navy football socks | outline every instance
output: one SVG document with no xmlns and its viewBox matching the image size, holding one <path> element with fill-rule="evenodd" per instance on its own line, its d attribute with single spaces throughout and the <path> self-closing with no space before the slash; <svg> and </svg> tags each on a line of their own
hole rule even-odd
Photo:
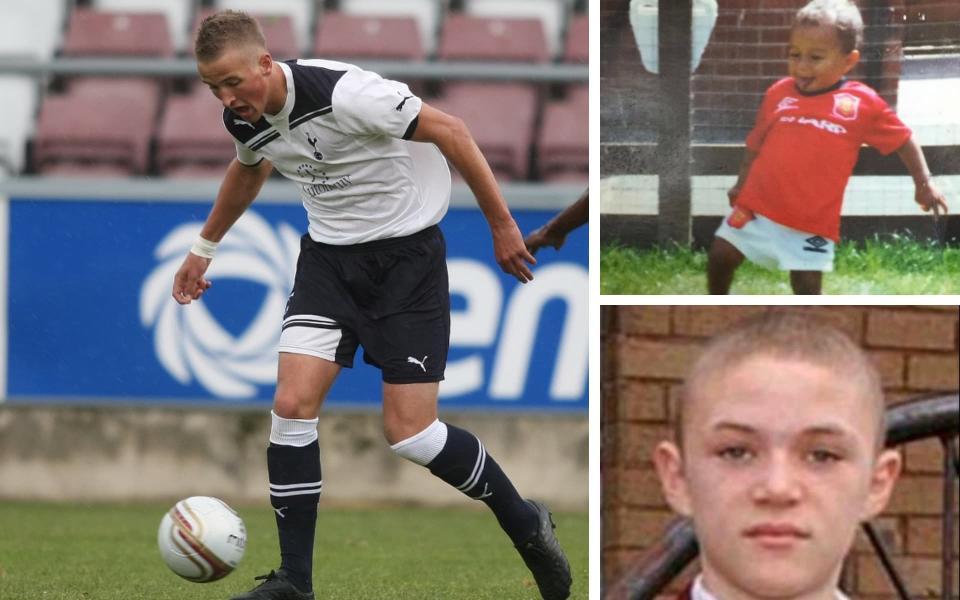
<svg viewBox="0 0 960 600">
<path fill-rule="evenodd" d="M 426 466 L 433 474 L 470 497 L 484 502 L 493 512 L 502 528 L 516 545 L 524 541 L 536 532 L 539 523 L 536 511 L 522 499 L 507 476 L 474 435 L 462 429 L 446 423 L 447 433 L 446 442 L 439 454 Z"/>
<path fill-rule="evenodd" d="M 322 482 L 318 443 L 316 440 L 302 447 L 279 445 L 271 443 L 267 451 L 267 459 L 270 488 L 270 500 L 275 512 L 281 555 L 281 569 L 299 591 L 312 592 L 312 564 L 315 532 L 319 498 L 322 490 Z"/>
</svg>

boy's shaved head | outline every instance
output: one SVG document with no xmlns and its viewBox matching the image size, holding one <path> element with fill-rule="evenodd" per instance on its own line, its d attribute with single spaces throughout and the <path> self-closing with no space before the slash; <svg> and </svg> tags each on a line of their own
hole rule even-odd
<svg viewBox="0 0 960 600">
<path fill-rule="evenodd" d="M 737 324 L 711 341 L 695 363 L 684 384 L 681 395 L 679 417 L 674 425 L 678 447 L 683 448 L 683 432 L 694 404 L 710 400 L 711 381 L 752 358 L 765 357 L 802 362 L 822 367 L 834 372 L 838 381 L 859 391 L 864 408 L 876 414 L 876 451 L 882 449 L 885 439 L 884 414 L 885 405 L 879 374 L 861 348 L 842 332 L 817 318 L 783 310 L 775 310 L 754 317 Z"/>
<path fill-rule="evenodd" d="M 266 43 L 265 38 L 257 21 L 247 14 L 241 11 L 226 10 L 214 14 L 204 19 L 199 28 L 195 42 L 195 54 L 198 62 L 210 62 L 219 58 L 228 47 L 251 46 L 266 49 Z"/>
<path fill-rule="evenodd" d="M 815 318 L 787 309 L 771 311 L 736 325 L 710 342 L 697 360 L 682 392 L 679 432 L 685 435 L 679 445 L 665 440 L 655 447 L 653 458 L 668 503 L 677 512 L 692 519 L 701 550 L 702 584 L 718 598 L 767 599 L 821 599 L 831 597 L 860 523 L 875 517 L 888 502 L 902 461 L 897 450 L 883 450 L 883 397 L 878 374 L 863 351 L 843 333 Z"/>
<path fill-rule="evenodd" d="M 795 17 L 794 27 L 807 26 L 830 26 L 836 28 L 841 47 L 844 53 L 849 53 L 858 48 L 862 42 L 864 25 L 858 8 L 851 0 L 813 0 L 799 10 Z"/>
</svg>

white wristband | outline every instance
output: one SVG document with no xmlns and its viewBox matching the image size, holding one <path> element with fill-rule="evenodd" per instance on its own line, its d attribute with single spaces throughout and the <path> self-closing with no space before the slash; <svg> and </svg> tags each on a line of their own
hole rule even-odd
<svg viewBox="0 0 960 600">
<path fill-rule="evenodd" d="M 192 253 L 198 256 L 209 259 L 213 259 L 219 242 L 214 242 L 207 240 L 200 236 L 198 236 L 190 251 Z"/>
</svg>

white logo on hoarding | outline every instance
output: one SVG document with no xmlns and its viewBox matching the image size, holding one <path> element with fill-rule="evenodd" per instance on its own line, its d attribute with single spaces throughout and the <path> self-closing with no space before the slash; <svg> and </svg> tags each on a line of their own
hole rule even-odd
<svg viewBox="0 0 960 600">
<path fill-rule="evenodd" d="M 170 375 L 185 386 L 195 380 L 216 397 L 240 399 L 255 397 L 258 385 L 273 385 L 276 379 L 277 345 L 284 306 L 292 286 L 301 235 L 292 227 L 283 222 L 275 229 L 254 211 L 248 210 L 236 223 L 222 242 L 207 274 L 211 280 L 239 279 L 261 284 L 267 288 L 267 293 L 256 315 L 239 336 L 235 336 L 221 325 L 202 300 L 183 307 L 170 298 L 173 277 L 200 231 L 202 223 L 197 222 L 180 225 L 164 237 L 155 250 L 157 265 L 143 283 L 140 295 L 140 318 L 143 326 L 153 329 L 155 351 L 159 361 Z"/>
<path fill-rule="evenodd" d="M 451 312 L 451 348 L 495 348 L 489 380 L 485 379 L 486 361 L 478 351 L 447 362 L 444 381 L 440 383 L 440 397 L 445 398 L 485 391 L 493 401 L 516 401 L 522 399 L 530 371 L 539 327 L 559 328 L 560 336 L 549 391 L 551 401 L 572 402 L 581 398 L 587 382 L 589 345 L 588 324 L 589 309 L 588 274 L 584 267 L 572 263 L 560 262 L 536 268 L 535 283 L 526 286 L 516 285 L 507 299 L 496 272 L 486 264 L 472 259 L 456 258 L 448 260 L 450 294 L 464 296 L 466 307 Z M 545 304 L 561 300 L 567 308 L 563 322 L 541 323 Z M 548 359 L 538 356 L 539 363 Z"/>
</svg>

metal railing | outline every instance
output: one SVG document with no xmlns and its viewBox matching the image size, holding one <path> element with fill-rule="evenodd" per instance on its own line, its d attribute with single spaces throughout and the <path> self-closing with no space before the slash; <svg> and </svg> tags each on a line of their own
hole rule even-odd
<svg viewBox="0 0 960 600">
<path fill-rule="evenodd" d="M 451 80 L 499 80 L 538 83 L 589 83 L 589 66 L 585 64 L 521 64 L 498 62 L 470 62 L 373 60 L 363 59 L 354 61 L 359 66 L 388 78 L 420 80 L 424 79 Z M 167 77 L 197 77 L 196 63 L 190 58 L 170 59 L 138 58 L 59 58 L 47 61 L 28 56 L 0 56 L 0 74 L 19 74 L 35 76 L 48 75 L 74 76 L 89 75 Z"/>
</svg>

